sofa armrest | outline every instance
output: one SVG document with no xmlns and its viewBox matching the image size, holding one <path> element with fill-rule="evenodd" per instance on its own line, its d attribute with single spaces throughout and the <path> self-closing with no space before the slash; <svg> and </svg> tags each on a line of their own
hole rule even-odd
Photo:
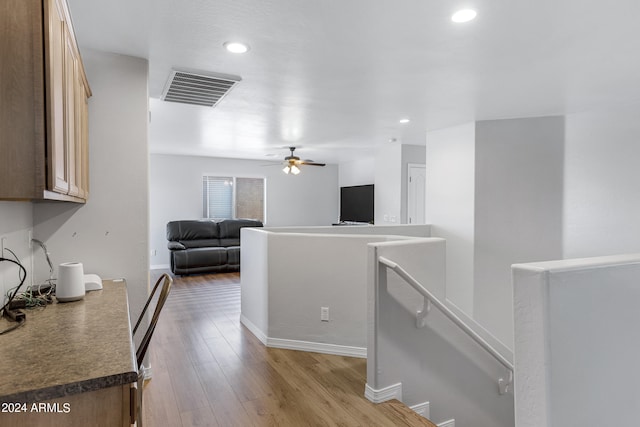
<svg viewBox="0 0 640 427">
<path fill-rule="evenodd" d="M 183 250 L 187 248 L 181 243 L 177 241 L 169 241 L 167 246 L 169 250 Z"/>
</svg>

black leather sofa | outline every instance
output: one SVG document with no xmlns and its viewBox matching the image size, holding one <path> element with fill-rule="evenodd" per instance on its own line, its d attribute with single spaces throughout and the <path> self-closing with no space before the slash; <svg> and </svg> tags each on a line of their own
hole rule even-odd
<svg viewBox="0 0 640 427">
<path fill-rule="evenodd" d="M 246 219 L 216 221 L 212 220 L 188 220 L 172 221 L 167 223 L 166 230 L 168 245 L 170 252 L 170 261 L 171 271 L 178 275 L 239 270 L 240 264 L 240 229 L 246 227 L 263 227 L 261 221 Z"/>
</svg>

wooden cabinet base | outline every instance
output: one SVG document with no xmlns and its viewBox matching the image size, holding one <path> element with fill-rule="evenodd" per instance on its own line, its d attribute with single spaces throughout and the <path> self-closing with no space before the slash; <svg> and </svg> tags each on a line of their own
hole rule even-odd
<svg viewBox="0 0 640 427">
<path fill-rule="evenodd" d="M 16 410 L 15 405 L 23 405 L 10 403 L 0 403 L 0 425 L 4 427 L 84 427 L 88 426 L 97 427 L 122 427 L 131 425 L 131 393 L 136 394 L 131 384 L 126 384 L 65 397 L 44 402 L 28 403 L 20 408 L 27 411 L 15 412 L 6 412 Z"/>
</svg>

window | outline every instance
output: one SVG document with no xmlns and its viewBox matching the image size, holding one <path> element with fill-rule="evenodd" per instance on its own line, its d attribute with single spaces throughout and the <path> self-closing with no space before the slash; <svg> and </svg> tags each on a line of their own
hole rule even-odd
<svg viewBox="0 0 640 427">
<path fill-rule="evenodd" d="M 255 219 L 264 222 L 264 189 L 265 187 L 264 178 L 225 177 L 203 176 L 203 218 L 226 219 L 244 218 L 251 219 Z"/>
</svg>

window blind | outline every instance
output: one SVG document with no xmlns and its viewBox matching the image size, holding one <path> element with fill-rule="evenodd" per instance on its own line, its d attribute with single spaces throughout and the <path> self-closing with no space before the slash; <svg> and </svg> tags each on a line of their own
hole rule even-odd
<svg viewBox="0 0 640 427">
<path fill-rule="evenodd" d="M 220 219 L 233 219 L 238 218 L 253 219 L 265 222 L 265 217 L 264 209 L 265 203 L 265 178 L 224 177 L 208 176 L 203 176 L 203 218 Z"/>
<path fill-rule="evenodd" d="M 233 218 L 233 177 L 221 177 L 203 176 L 203 218 L 227 219 Z"/>
</svg>

